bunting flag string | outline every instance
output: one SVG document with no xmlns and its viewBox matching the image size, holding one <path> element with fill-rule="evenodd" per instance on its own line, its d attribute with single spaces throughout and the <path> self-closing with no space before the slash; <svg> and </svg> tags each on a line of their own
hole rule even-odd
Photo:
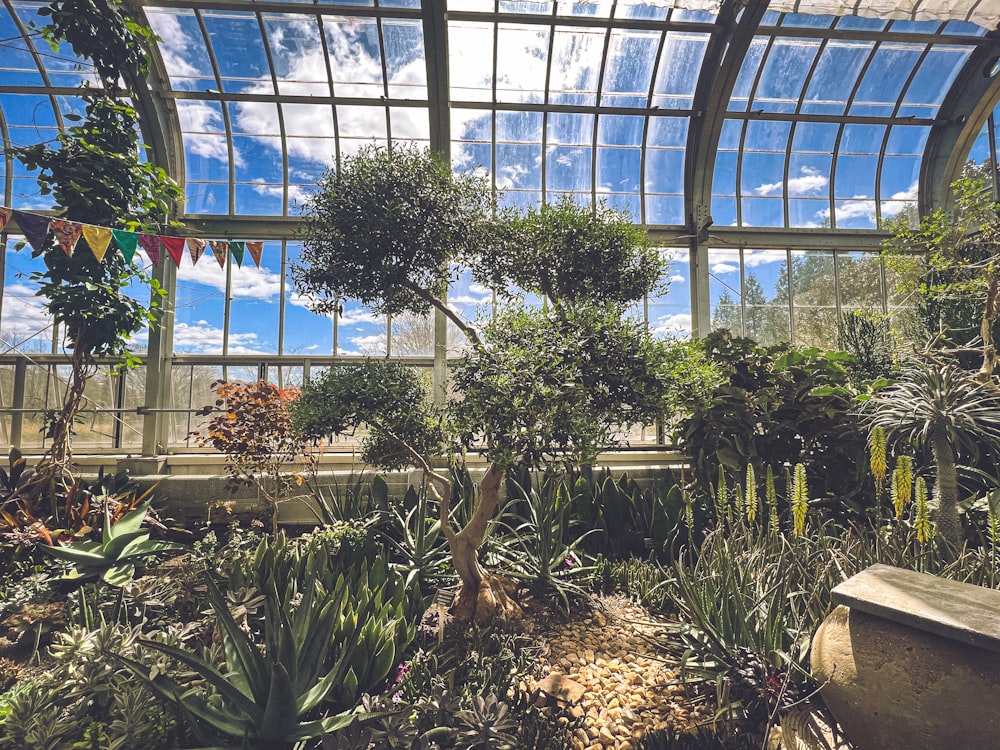
<svg viewBox="0 0 1000 750">
<path fill-rule="evenodd" d="M 234 263 L 241 268 L 247 251 L 253 260 L 256 267 L 260 268 L 263 252 L 263 241 L 208 240 L 191 237 L 186 238 L 133 232 L 55 218 L 0 205 L 0 232 L 9 231 L 8 225 L 13 220 L 33 251 L 33 257 L 41 256 L 51 233 L 55 244 L 71 257 L 81 237 L 85 240 L 98 262 L 103 262 L 108 250 L 114 245 L 129 265 L 133 263 L 136 252 L 141 249 L 157 267 L 162 257 L 161 248 L 165 250 L 179 269 L 186 245 L 192 264 L 196 265 L 209 247 L 220 267 L 225 268 L 227 256 L 231 255 Z"/>
</svg>

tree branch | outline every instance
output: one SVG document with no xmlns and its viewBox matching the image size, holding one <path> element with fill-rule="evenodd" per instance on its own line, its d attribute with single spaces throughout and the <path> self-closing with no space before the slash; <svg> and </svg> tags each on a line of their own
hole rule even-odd
<svg viewBox="0 0 1000 750">
<path fill-rule="evenodd" d="M 475 348 L 481 349 L 483 345 L 476 329 L 450 308 L 440 299 L 418 285 L 408 281 L 405 286 L 415 294 L 441 312 L 466 335 Z"/>
</svg>

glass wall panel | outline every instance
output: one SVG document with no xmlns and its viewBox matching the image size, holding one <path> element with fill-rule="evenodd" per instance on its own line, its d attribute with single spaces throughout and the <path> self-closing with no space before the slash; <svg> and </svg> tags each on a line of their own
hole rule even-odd
<svg viewBox="0 0 1000 750">
<path fill-rule="evenodd" d="M 655 336 L 685 337 L 691 335 L 690 283 L 688 276 L 689 265 L 688 258 L 688 250 L 676 248 L 663 248 L 659 251 L 670 261 L 669 286 L 666 294 L 650 296 L 646 302 L 644 311 L 649 329 Z"/>
<path fill-rule="evenodd" d="M 231 300 L 228 351 L 233 354 L 266 353 L 279 354 L 279 321 L 281 309 L 281 277 L 282 263 L 280 243 L 269 242 L 264 244 L 260 268 L 256 266 L 248 250 L 245 254 L 242 268 L 231 261 Z"/>
<path fill-rule="evenodd" d="M 834 255 L 832 251 L 792 251 L 791 267 L 793 314 L 793 333 L 795 344 L 802 346 L 828 347 L 836 341 L 838 321 Z"/>
<path fill-rule="evenodd" d="M 712 313 L 712 329 L 726 329 L 737 335 L 744 336 L 743 303 L 740 258 L 740 251 L 735 249 L 710 249 L 708 254 L 710 274 L 709 289 Z"/>
<path fill-rule="evenodd" d="M 787 259 L 787 253 L 782 250 L 748 250 L 743 250 L 743 296 L 745 335 L 767 345 L 790 341 L 790 318 Z"/>
<path fill-rule="evenodd" d="M 225 324 L 226 270 L 226 261 L 223 255 L 221 265 L 218 261 L 220 257 L 207 250 L 197 264 L 182 263 L 178 269 L 176 289 L 172 300 L 175 318 L 173 343 L 174 351 L 181 353 L 221 354 L 223 350 L 223 333 Z"/>
</svg>

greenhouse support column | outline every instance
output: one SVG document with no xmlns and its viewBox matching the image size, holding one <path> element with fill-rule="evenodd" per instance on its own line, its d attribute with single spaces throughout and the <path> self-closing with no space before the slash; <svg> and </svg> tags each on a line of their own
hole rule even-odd
<svg viewBox="0 0 1000 750">
<path fill-rule="evenodd" d="M 690 240 L 689 247 L 689 264 L 691 281 L 690 286 L 692 322 L 692 338 L 702 338 L 708 335 L 712 330 L 711 319 L 711 303 L 709 287 L 709 269 L 708 248 L 698 242 L 697 236 Z"/>
<path fill-rule="evenodd" d="M 145 405 L 149 410 L 143 418 L 142 455 L 150 457 L 165 453 L 169 440 L 169 416 L 161 410 L 170 408 L 172 401 L 171 376 L 172 347 L 174 320 L 174 303 L 176 292 L 176 270 L 168 258 L 164 258 L 158 267 L 154 268 L 153 276 L 167 292 L 166 297 L 159 300 L 159 324 L 150 331 L 145 390 Z"/>
<path fill-rule="evenodd" d="M 436 406 L 443 407 L 446 401 L 448 376 L 447 363 L 448 336 L 446 315 L 441 311 L 434 309 L 434 359 L 432 381 L 434 402 Z"/>
</svg>

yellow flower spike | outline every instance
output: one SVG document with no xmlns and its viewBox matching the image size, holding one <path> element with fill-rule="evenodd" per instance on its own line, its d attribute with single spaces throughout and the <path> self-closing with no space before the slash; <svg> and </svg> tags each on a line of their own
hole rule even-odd
<svg viewBox="0 0 1000 750">
<path fill-rule="evenodd" d="M 917 533 L 917 538 L 919 543 L 924 544 L 930 541 L 933 536 L 933 526 L 930 519 L 930 511 L 928 503 L 928 496 L 926 483 L 923 477 L 917 477 L 915 489 L 915 509 L 914 526 Z"/>
<path fill-rule="evenodd" d="M 769 526 L 772 534 L 777 535 L 780 531 L 780 522 L 776 490 L 773 470 L 772 466 L 768 465 L 766 470 L 765 491 L 765 498 L 767 506 L 769 510 Z"/>
<path fill-rule="evenodd" d="M 759 504 L 756 486 L 755 472 L 752 464 L 748 464 L 746 471 L 746 489 L 744 501 L 746 517 L 748 521 L 752 523 L 756 520 Z"/>
<path fill-rule="evenodd" d="M 806 479 L 806 472 L 804 464 L 800 463 L 795 466 L 793 482 L 793 518 L 794 524 L 793 535 L 798 536 L 803 535 L 808 509 L 808 491 Z"/>
<path fill-rule="evenodd" d="M 900 472 L 900 485 L 899 492 L 900 500 L 904 508 L 912 502 L 912 489 L 914 481 L 913 462 L 911 457 L 906 455 L 898 456 L 897 463 L 897 468 Z"/>
<path fill-rule="evenodd" d="M 887 470 L 886 436 L 882 427 L 873 427 L 869 435 L 868 444 L 871 471 L 873 476 L 877 496 L 881 495 L 884 488 Z"/>
</svg>

